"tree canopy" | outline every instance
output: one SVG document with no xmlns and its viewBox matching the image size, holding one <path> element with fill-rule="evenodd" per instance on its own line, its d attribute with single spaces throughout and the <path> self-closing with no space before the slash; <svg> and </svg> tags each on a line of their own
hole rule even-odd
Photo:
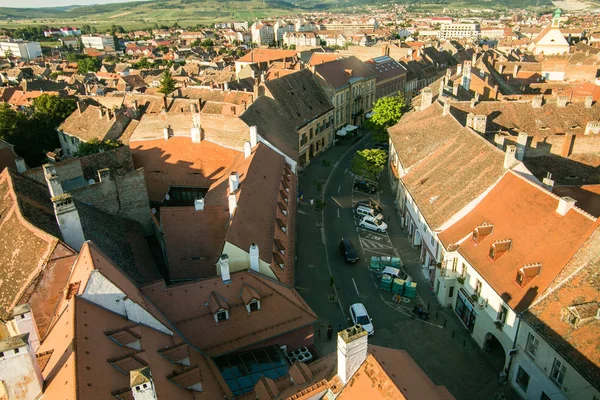
<svg viewBox="0 0 600 400">
<path fill-rule="evenodd" d="M 112 140 L 101 141 L 96 138 L 91 140 L 80 144 L 77 152 L 75 155 L 79 157 L 85 156 L 93 154 L 110 150 L 116 148 L 124 146 L 119 140 L 114 141 Z"/>
<path fill-rule="evenodd" d="M 165 70 L 162 75 L 162 77 L 160 81 L 160 87 L 158 91 L 159 92 L 166 95 L 174 91 L 176 87 L 176 82 L 172 77 L 171 71 L 167 70 Z"/>
<path fill-rule="evenodd" d="M 400 119 L 406 106 L 405 99 L 401 94 L 393 97 L 383 97 L 376 102 L 373 107 L 373 116 L 365 123 L 365 127 L 371 132 L 375 141 L 380 142 L 387 142 L 388 138 L 387 128 L 396 124 Z"/>
<path fill-rule="evenodd" d="M 354 174 L 373 180 L 377 180 L 380 174 L 383 170 L 387 161 L 387 154 L 384 150 L 378 149 L 364 149 L 356 152 L 351 162 L 351 170 Z"/>
<path fill-rule="evenodd" d="M 84 74 L 90 72 L 97 72 L 101 67 L 101 63 L 98 59 L 93 57 L 85 56 L 77 60 L 78 66 L 78 73 Z"/>
</svg>

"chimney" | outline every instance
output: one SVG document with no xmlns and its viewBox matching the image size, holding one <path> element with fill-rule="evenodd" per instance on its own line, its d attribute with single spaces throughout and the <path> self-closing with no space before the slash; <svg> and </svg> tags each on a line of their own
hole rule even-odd
<svg viewBox="0 0 600 400">
<path fill-rule="evenodd" d="M 50 164 L 44 164 L 43 167 L 44 174 L 50 193 L 50 197 L 59 196 L 63 194 L 63 189 L 55 169 L 54 165 Z"/>
<path fill-rule="evenodd" d="M 519 161 L 523 161 L 528 141 L 528 137 L 527 133 L 523 132 L 519 132 L 517 139 L 517 146 L 516 157 Z"/>
<path fill-rule="evenodd" d="M 474 98 L 470 100 L 470 106 L 471 108 L 475 108 L 476 104 L 477 103 L 475 98 Z"/>
<path fill-rule="evenodd" d="M 586 125 L 586 127 L 584 133 L 585 135 L 594 134 L 599 134 L 600 132 L 600 122 L 596 121 L 589 121 Z"/>
<path fill-rule="evenodd" d="M 10 337 L 0 340 L 0 369 L 2 372 L 2 379 L 1 386 L 8 398 L 13 399 L 35 399 L 41 397 L 44 383 L 43 377 L 40 370 L 35 353 L 29 343 L 29 333 L 25 333 Z"/>
<path fill-rule="evenodd" d="M 105 168 L 97 171 L 99 182 L 106 182 L 110 181 L 110 170 L 109 168 Z"/>
<path fill-rule="evenodd" d="M 337 337 L 337 374 L 344 385 L 348 383 L 351 378 L 356 372 L 367 358 L 368 339 L 368 335 L 362 326 L 358 324 L 338 332 Z"/>
<path fill-rule="evenodd" d="M 591 108 L 593 104 L 593 96 L 586 96 L 584 101 L 585 107 L 586 108 Z"/>
<path fill-rule="evenodd" d="M 475 116 L 474 114 L 470 112 L 470 113 L 467 114 L 466 121 L 466 126 L 472 128 L 473 128 L 473 123 Z"/>
<path fill-rule="evenodd" d="M 558 108 L 562 108 L 566 107 L 568 101 L 568 97 L 566 96 L 558 96 L 557 98 L 556 105 Z"/>
<path fill-rule="evenodd" d="M 229 263 L 229 258 L 227 254 L 222 254 L 220 257 L 218 264 L 219 264 L 220 274 L 224 283 L 229 283 L 231 280 L 230 276 Z"/>
<path fill-rule="evenodd" d="M 22 158 L 16 158 L 15 161 L 16 168 L 19 173 L 23 173 L 27 171 L 27 166 L 24 159 Z"/>
<path fill-rule="evenodd" d="M 247 102 L 244 100 L 242 100 L 243 111 L 244 110 L 248 109 L 247 108 Z"/>
<path fill-rule="evenodd" d="M 166 111 L 168 107 L 167 106 L 167 99 L 166 95 L 163 95 L 163 109 Z"/>
<path fill-rule="evenodd" d="M 15 332 L 18 334 L 24 334 L 28 333 L 29 335 L 28 341 L 33 351 L 36 352 L 40 345 L 40 338 L 36 322 L 29 304 L 24 304 L 17 306 L 13 309 L 12 318 L 9 322 L 13 327 Z"/>
<path fill-rule="evenodd" d="M 464 61 L 463 65 L 463 69 L 462 80 L 461 84 L 465 90 L 469 91 L 470 87 L 471 63 L 470 61 Z"/>
<path fill-rule="evenodd" d="M 229 86 L 228 82 L 224 82 L 224 90 L 227 91 L 229 90 Z"/>
<path fill-rule="evenodd" d="M 251 148 L 253 148 L 257 145 L 258 141 L 258 139 L 257 126 L 250 126 L 250 142 Z"/>
<path fill-rule="evenodd" d="M 559 200 L 558 206 L 556 210 L 557 213 L 562 216 L 565 216 L 570 209 L 575 205 L 576 201 L 576 200 L 570 197 L 566 196 L 565 197 L 561 197 Z"/>
<path fill-rule="evenodd" d="M 244 153 L 245 159 L 249 157 L 250 156 L 252 152 L 252 148 L 250 142 L 248 141 L 247 140 L 244 144 Z"/>
<path fill-rule="evenodd" d="M 81 104 L 78 100 L 76 103 L 79 114 L 81 114 L 83 112 L 82 109 Z"/>
<path fill-rule="evenodd" d="M 500 64 L 498 67 L 498 72 L 501 74 L 503 74 L 505 67 L 505 65 L 504 64 Z"/>
<path fill-rule="evenodd" d="M 495 143 L 497 148 L 501 150 L 503 149 L 505 140 L 505 136 L 503 134 L 497 133 L 494 138 L 494 143 Z"/>
<path fill-rule="evenodd" d="M 463 67 L 462 64 L 459 64 L 456 66 L 457 68 L 456 74 L 458 75 L 461 75 L 463 71 Z"/>
<path fill-rule="evenodd" d="M 485 135 L 486 131 L 487 121 L 487 117 L 484 115 L 477 115 L 474 117 L 473 124 L 473 128 L 474 130 L 482 135 Z"/>
<path fill-rule="evenodd" d="M 554 185 L 554 181 L 550 178 L 552 178 L 552 175 L 549 171 L 544 179 L 543 177 L 542 184 L 542 186 L 546 189 L 552 192 Z"/>
<path fill-rule="evenodd" d="M 432 103 L 433 96 L 430 87 L 427 87 L 422 90 L 421 97 L 421 110 L 423 110 L 430 106 Z"/>
<path fill-rule="evenodd" d="M 517 78 L 519 70 L 520 70 L 520 64 L 519 66 L 518 64 L 514 66 L 513 71 L 513 78 Z"/>
<path fill-rule="evenodd" d="M 230 194 L 235 192 L 239 187 L 239 176 L 237 172 L 231 172 L 230 176 L 229 177 L 229 184 Z"/>
<path fill-rule="evenodd" d="M 191 139 L 193 143 L 200 143 L 202 140 L 201 134 L 201 130 L 200 126 L 195 126 L 195 123 L 190 130 L 191 134 Z"/>
<path fill-rule="evenodd" d="M 535 108 L 541 108 L 543 104 L 543 95 L 538 95 L 540 96 L 535 96 L 532 100 L 532 107 Z"/>
<path fill-rule="evenodd" d="M 445 101 L 443 104 L 443 111 L 442 116 L 445 116 L 449 114 L 450 112 L 450 103 L 449 101 Z"/>
<path fill-rule="evenodd" d="M 169 138 L 169 127 L 165 125 L 163 128 L 163 133 L 164 139 L 166 142 Z"/>
<path fill-rule="evenodd" d="M 228 198 L 228 202 L 230 217 L 233 217 L 235 210 L 237 207 L 237 201 L 236 194 L 229 194 Z"/>
<path fill-rule="evenodd" d="M 461 87 L 457 84 L 455 85 L 453 85 L 452 90 L 453 96 L 457 97 L 459 93 L 459 88 Z"/>
<path fill-rule="evenodd" d="M 265 83 L 266 77 L 266 76 L 265 72 L 262 72 L 261 74 L 260 81 L 261 83 Z"/>
<path fill-rule="evenodd" d="M 259 246 L 254 243 L 252 243 L 249 249 L 250 265 L 251 270 L 256 271 L 254 272 L 259 272 Z"/>
<path fill-rule="evenodd" d="M 139 369 L 133 370 L 130 371 L 130 384 L 131 392 L 133 396 L 134 400 L 156 400 L 158 399 L 153 382 L 152 376 L 150 367 L 146 366 Z"/>
<path fill-rule="evenodd" d="M 98 109 L 99 113 L 99 117 L 102 118 L 104 117 L 104 111 L 102 106 L 99 106 Z"/>
<path fill-rule="evenodd" d="M 79 252 L 85 240 L 85 239 L 79 215 L 75 206 L 72 196 L 67 193 L 52 197 L 52 200 L 56 217 L 63 240 L 66 244 L 75 250 Z"/>
<path fill-rule="evenodd" d="M 503 167 L 505 169 L 510 169 L 516 162 L 516 146 L 514 145 L 508 145 L 506 149 Z"/>
<path fill-rule="evenodd" d="M 200 199 L 195 199 L 194 204 L 195 211 L 203 211 L 205 203 L 203 198 L 198 198 Z"/>
</svg>

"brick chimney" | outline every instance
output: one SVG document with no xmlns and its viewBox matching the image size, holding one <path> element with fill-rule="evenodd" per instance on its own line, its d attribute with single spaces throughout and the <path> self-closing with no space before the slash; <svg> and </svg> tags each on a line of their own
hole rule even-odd
<svg viewBox="0 0 600 400">
<path fill-rule="evenodd" d="M 503 167 L 505 169 L 509 169 L 517 162 L 516 155 L 516 146 L 514 145 L 508 145 L 506 149 Z"/>
<path fill-rule="evenodd" d="M 75 250 L 79 252 L 85 240 L 85 239 L 79 215 L 74 203 L 72 196 L 68 192 L 51 198 L 53 203 L 55 214 L 63 240 L 66 244 Z"/>
<path fill-rule="evenodd" d="M 231 280 L 230 275 L 229 262 L 229 258 L 227 254 L 222 254 L 218 262 L 221 278 L 222 276 L 222 281 L 225 283 L 229 283 Z"/>
<path fill-rule="evenodd" d="M 557 213 L 562 216 L 565 216 L 570 209 L 575 205 L 576 201 L 576 200 L 570 197 L 566 196 L 565 197 L 561 197 L 559 200 L 558 206 L 556 210 Z"/>
<path fill-rule="evenodd" d="M 368 339 L 368 335 L 362 326 L 357 324 L 341 331 L 337 335 L 337 374 L 344 385 L 348 383 L 351 378 L 360 367 L 367 357 Z"/>
<path fill-rule="evenodd" d="M 63 194 L 63 189 L 58 176 L 56 172 L 54 164 L 44 164 L 43 167 L 44 174 L 50 193 L 50 197 L 59 196 Z"/>
<path fill-rule="evenodd" d="M 259 262 L 260 264 L 259 255 L 259 246 L 254 243 L 252 243 L 249 249 L 250 266 L 251 270 L 256 271 L 254 272 L 259 272 Z"/>
<path fill-rule="evenodd" d="M 433 100 L 433 96 L 430 87 L 427 87 L 422 90 L 421 97 L 421 110 L 425 109 L 431 105 Z"/>
</svg>

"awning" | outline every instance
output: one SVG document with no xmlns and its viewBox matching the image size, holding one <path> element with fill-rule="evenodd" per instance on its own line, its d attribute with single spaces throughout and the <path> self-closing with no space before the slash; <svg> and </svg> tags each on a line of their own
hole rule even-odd
<svg viewBox="0 0 600 400">
<path fill-rule="evenodd" d="M 345 128 L 347 132 L 351 132 L 357 129 L 358 129 L 358 127 L 353 125 L 347 125 Z"/>
<path fill-rule="evenodd" d="M 375 113 L 372 111 L 370 112 L 369 112 L 364 116 L 368 119 L 371 118 Z"/>
<path fill-rule="evenodd" d="M 344 127 L 342 128 L 336 132 L 336 135 L 341 136 L 342 136 L 342 137 L 347 135 L 348 134 L 348 130 L 347 132 L 346 127 Z"/>
</svg>

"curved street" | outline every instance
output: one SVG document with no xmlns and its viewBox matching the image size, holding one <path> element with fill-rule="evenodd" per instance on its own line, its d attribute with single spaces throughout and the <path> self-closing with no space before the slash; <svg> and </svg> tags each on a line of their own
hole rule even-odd
<svg viewBox="0 0 600 400">
<path fill-rule="evenodd" d="M 386 168 L 379 182 L 379 191 L 372 196 L 353 190 L 354 175 L 348 171 L 354 151 L 371 147 L 369 135 L 365 135 L 359 142 L 339 144 L 318 157 L 300 174 L 299 189 L 303 199 L 298 205 L 296 252 L 296 285 L 298 291 L 321 319 L 315 329 L 315 343 L 319 353 L 324 356 L 336 350 L 335 340 L 328 340 L 326 332 L 329 325 L 333 326 L 334 332 L 351 324 L 348 310 L 353 303 L 363 303 L 372 319 L 375 333 L 368 341 L 377 345 L 406 350 L 436 385 L 445 385 L 457 399 L 496 399 L 502 392 L 506 399 L 518 398 L 508 384 L 498 385 L 498 376 L 504 361 L 503 354 L 485 353 L 478 347 L 450 308 L 440 308 L 421 273 L 418 250 L 413 249 L 401 227 L 394 207 L 393 194 Z M 375 278 L 368 268 L 370 256 L 389 256 L 400 257 L 405 270 L 417 284 L 417 298 L 412 300 L 404 299 L 397 305 L 391 292 L 380 289 Z M 354 217 L 353 207 L 357 201 L 371 197 L 383 206 L 384 219 L 389 226 L 387 233 L 378 233 L 360 228 Z M 346 264 L 338 250 L 341 237 L 351 239 L 361 259 L 355 264 Z M 415 304 L 429 306 L 431 317 L 426 321 L 413 318 L 411 311 Z M 323 199 L 326 204 L 322 213 L 315 209 L 318 199 Z"/>
</svg>

